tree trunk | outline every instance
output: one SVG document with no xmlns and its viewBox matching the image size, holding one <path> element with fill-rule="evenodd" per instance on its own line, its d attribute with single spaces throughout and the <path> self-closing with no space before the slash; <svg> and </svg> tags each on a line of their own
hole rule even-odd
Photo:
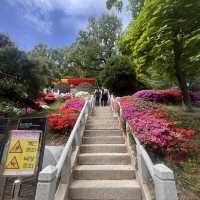
<svg viewBox="0 0 200 200">
<path fill-rule="evenodd" d="M 176 76 L 178 81 L 179 87 L 182 93 L 183 98 L 183 102 L 184 110 L 188 111 L 192 111 L 192 107 L 191 98 L 189 92 L 189 91 L 186 80 L 184 75 L 181 71 L 179 67 L 180 66 L 176 66 Z"/>
<path fill-rule="evenodd" d="M 184 72 L 181 69 L 180 64 L 182 53 L 182 40 L 176 35 L 174 43 L 174 63 L 175 73 L 179 86 L 180 89 L 182 93 L 183 99 L 183 104 L 185 111 L 192 111 L 192 107 L 191 98 L 189 93 L 189 89 L 187 85 L 187 83 Z"/>
</svg>

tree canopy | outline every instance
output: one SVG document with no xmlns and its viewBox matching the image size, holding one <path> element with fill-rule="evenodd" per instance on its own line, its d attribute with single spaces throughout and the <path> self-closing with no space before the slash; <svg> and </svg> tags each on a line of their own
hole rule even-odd
<svg viewBox="0 0 200 200">
<path fill-rule="evenodd" d="M 128 10 L 133 18 L 137 16 L 142 6 L 143 6 L 144 0 L 128 0 L 127 10 Z M 125 1 L 121 0 L 107 0 L 106 5 L 108 9 L 110 9 L 114 7 L 119 11 L 121 12 L 124 6 Z"/>
<path fill-rule="evenodd" d="M 117 16 L 113 15 L 103 14 L 100 18 L 91 17 L 89 20 L 87 29 L 80 32 L 75 43 L 70 47 L 65 49 L 65 55 L 66 61 L 70 67 L 74 66 L 76 70 L 81 72 L 86 71 L 86 74 L 91 75 L 90 72 L 92 72 L 97 75 L 99 71 L 101 71 L 109 58 L 116 53 L 116 49 L 115 45 L 118 38 L 121 32 L 121 23 Z"/>
<path fill-rule="evenodd" d="M 200 36 L 200 2 L 195 0 L 183 0 L 179 1 L 169 0 L 166 1 L 162 0 L 146 0 L 138 16 L 130 25 L 128 31 L 122 39 L 120 47 L 121 53 L 132 56 L 136 67 L 137 74 L 141 77 L 150 69 L 155 71 L 159 74 L 165 75 L 172 80 L 177 83 L 183 94 L 183 99 L 189 110 L 191 104 L 188 91 L 188 80 L 198 74 L 199 74 Z"/>
<path fill-rule="evenodd" d="M 126 56 L 114 55 L 108 61 L 105 67 L 105 68 L 102 72 L 101 76 L 103 85 L 111 91 L 114 95 L 121 96 L 133 94 L 136 90 L 137 88 L 137 84 L 135 72 L 134 67 L 130 59 Z"/>
<path fill-rule="evenodd" d="M 36 58 L 31 57 L 24 52 L 19 50 L 15 45 L 9 38 L 9 37 L 4 34 L 0 34 L 0 73 L 1 77 L 0 82 L 0 97 L 14 102 L 19 106 L 26 106 L 35 107 L 33 101 L 37 96 L 40 91 L 48 84 L 50 79 L 56 75 L 54 73 L 52 76 L 53 67 L 51 68 L 48 62 L 44 62 Z"/>
</svg>

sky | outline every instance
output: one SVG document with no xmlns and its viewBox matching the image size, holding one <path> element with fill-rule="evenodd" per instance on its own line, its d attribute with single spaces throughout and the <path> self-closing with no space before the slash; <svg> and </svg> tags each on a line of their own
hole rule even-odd
<svg viewBox="0 0 200 200">
<path fill-rule="evenodd" d="M 0 0 L 0 31 L 9 35 L 12 41 L 14 41 L 20 49 L 27 51 L 31 50 L 35 45 L 39 43 L 43 43 L 47 44 L 50 48 L 61 48 L 69 45 L 73 43 L 80 30 L 86 29 L 88 23 L 88 19 L 90 16 L 94 16 L 98 17 L 105 12 L 109 12 L 106 9 L 106 0 Z M 118 15 L 121 17 L 124 29 L 127 26 L 131 19 L 130 15 L 125 11 Z"/>
</svg>

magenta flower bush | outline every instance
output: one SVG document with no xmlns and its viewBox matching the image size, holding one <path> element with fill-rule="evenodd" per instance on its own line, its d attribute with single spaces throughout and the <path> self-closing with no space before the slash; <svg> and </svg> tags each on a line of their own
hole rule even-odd
<svg viewBox="0 0 200 200">
<path fill-rule="evenodd" d="M 181 103 L 182 99 L 182 95 L 180 91 L 178 90 L 142 90 L 140 91 L 135 93 L 134 96 L 136 97 L 144 100 L 149 101 L 160 103 L 172 103 L 174 104 Z M 191 99 L 193 104 L 200 104 L 200 92 L 190 92 Z"/>
<path fill-rule="evenodd" d="M 188 130 L 177 128 L 175 123 L 170 118 L 160 107 L 153 103 L 149 101 L 145 101 L 141 99 L 134 96 L 127 97 L 122 97 L 120 100 L 122 110 L 122 114 L 125 119 L 127 119 L 130 125 L 133 129 L 135 134 L 142 144 L 144 144 L 146 148 L 151 150 L 151 151 L 155 152 L 159 155 L 166 155 L 171 156 L 176 152 L 180 153 L 178 154 L 187 152 L 191 150 L 191 145 L 188 145 L 189 137 L 194 134 L 194 130 Z"/>
<path fill-rule="evenodd" d="M 65 108 L 72 109 L 76 110 L 81 111 L 81 110 L 83 107 L 85 103 L 84 99 L 76 97 L 77 98 L 73 98 L 66 101 Z"/>
<path fill-rule="evenodd" d="M 181 102 L 182 98 L 181 92 L 177 90 L 142 90 L 140 91 L 135 93 L 134 96 L 142 99 L 145 100 L 156 102 L 163 103 L 177 103 Z"/>
<path fill-rule="evenodd" d="M 192 92 L 191 95 L 192 102 L 196 105 L 200 105 L 200 92 Z"/>
<path fill-rule="evenodd" d="M 22 113 L 29 113 L 29 114 L 35 111 L 35 110 L 29 107 L 25 108 L 23 108 L 22 111 Z"/>
</svg>

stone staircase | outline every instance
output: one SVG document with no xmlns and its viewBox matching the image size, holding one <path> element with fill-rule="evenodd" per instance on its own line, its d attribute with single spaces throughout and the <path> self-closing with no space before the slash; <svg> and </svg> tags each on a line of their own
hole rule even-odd
<svg viewBox="0 0 200 200">
<path fill-rule="evenodd" d="M 131 164 L 131 159 L 128 153 L 126 144 L 125 143 L 125 139 L 120 129 L 118 121 L 113 116 L 109 107 L 96 107 L 93 114 L 87 122 L 86 129 L 83 138 L 83 143 L 80 148 L 80 153 L 78 157 L 78 164 L 73 171 L 73 179 L 69 189 L 71 200 L 142 200 L 141 188 L 135 177 L 136 177 L 134 168 Z"/>
</svg>

